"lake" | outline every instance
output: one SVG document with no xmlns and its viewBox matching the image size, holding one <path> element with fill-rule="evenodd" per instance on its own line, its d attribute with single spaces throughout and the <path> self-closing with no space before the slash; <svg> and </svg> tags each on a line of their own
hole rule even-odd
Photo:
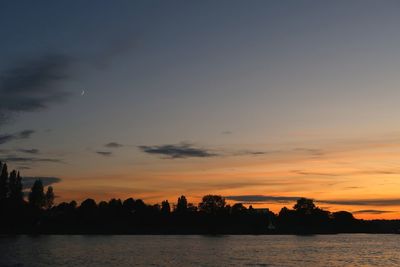
<svg viewBox="0 0 400 267">
<path fill-rule="evenodd" d="M 400 266 L 400 235 L 340 234 L 342 235 L 290 236 L 145 236 L 108 236 L 104 235 L 46 236 L 0 236 L 0 266 L 4 267 L 41 266 L 94 266 L 98 267 L 107 266 L 251 266 L 385 266 Z"/>
</svg>

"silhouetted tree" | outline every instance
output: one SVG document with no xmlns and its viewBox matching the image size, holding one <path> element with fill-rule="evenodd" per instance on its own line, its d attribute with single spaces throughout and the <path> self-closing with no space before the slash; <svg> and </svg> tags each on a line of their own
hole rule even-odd
<svg viewBox="0 0 400 267">
<path fill-rule="evenodd" d="M 74 209 L 76 209 L 77 205 L 77 202 L 74 200 L 72 200 L 69 204 L 70 207 Z"/>
<path fill-rule="evenodd" d="M 133 212 L 134 210 L 135 204 L 135 200 L 133 198 L 129 198 L 125 200 L 124 200 L 123 204 L 123 208 L 127 211 L 129 212 Z"/>
<path fill-rule="evenodd" d="M 134 208 L 135 212 L 144 212 L 146 208 L 146 204 L 142 201 L 144 200 L 138 199 L 137 199 L 134 204 Z"/>
<path fill-rule="evenodd" d="M 216 195 L 207 195 L 202 198 L 202 201 L 199 205 L 199 209 L 204 212 L 210 214 L 215 214 L 219 212 L 224 209 L 226 203 L 224 198 L 222 196 Z"/>
<path fill-rule="evenodd" d="M 116 210 L 117 209 L 122 209 L 123 206 L 121 200 L 119 199 L 111 199 L 108 204 L 109 208 L 112 209 Z"/>
<path fill-rule="evenodd" d="M 17 177 L 15 185 L 15 195 L 16 201 L 21 201 L 22 203 L 24 196 L 23 197 L 23 192 L 22 177 L 20 175 L 20 174 L 19 170 L 17 173 Z"/>
<path fill-rule="evenodd" d="M 161 211 L 161 208 L 159 204 L 153 204 L 155 205 L 151 205 L 150 208 L 154 211 L 158 212 Z"/>
<path fill-rule="evenodd" d="M 314 210 L 316 207 L 312 199 L 303 198 L 299 198 L 301 199 L 298 199 L 296 204 L 293 207 L 295 211 L 304 214 L 311 214 Z"/>
<path fill-rule="evenodd" d="M 235 203 L 231 208 L 231 213 L 234 214 L 239 215 L 237 214 L 242 214 L 247 210 L 245 206 L 241 203 Z"/>
<path fill-rule="evenodd" d="M 119 199 L 111 199 L 108 203 L 108 212 L 109 216 L 116 217 L 121 215 L 123 210 L 123 205 L 121 200 Z"/>
<path fill-rule="evenodd" d="M 188 208 L 187 204 L 188 205 L 186 197 L 183 194 L 180 198 L 179 196 L 177 203 L 175 212 L 176 211 L 178 213 L 183 213 L 187 211 L 187 206 Z"/>
<path fill-rule="evenodd" d="M 169 200 L 164 200 L 166 201 L 162 201 L 161 208 L 161 212 L 165 214 L 169 214 L 171 209 L 170 210 L 170 205 L 168 201 Z"/>
<path fill-rule="evenodd" d="M 332 213 L 332 218 L 336 220 L 346 222 L 353 221 L 355 219 L 352 213 L 345 211 L 340 211 Z"/>
<path fill-rule="evenodd" d="M 3 200 L 7 198 L 8 196 L 9 189 L 8 180 L 8 173 L 7 164 L 5 163 L 3 164 L 2 165 L 0 161 L 1 172 L 0 177 L 0 200 Z"/>
<path fill-rule="evenodd" d="M 280 217 L 286 217 L 290 216 L 291 213 L 293 213 L 293 210 L 289 210 L 287 207 L 283 207 L 283 209 L 282 207 L 278 215 Z"/>
<path fill-rule="evenodd" d="M 89 198 L 89 199 L 84 200 L 81 204 L 79 208 L 80 210 L 85 211 L 91 211 L 96 209 L 97 208 L 97 204 L 96 204 L 95 200 Z"/>
<path fill-rule="evenodd" d="M 198 210 L 197 206 L 192 203 L 188 203 L 187 206 L 187 211 L 190 212 L 196 212 Z"/>
<path fill-rule="evenodd" d="M 41 180 L 39 179 L 34 182 L 34 183 L 29 194 L 29 204 L 34 207 L 38 208 L 42 208 L 46 203 L 46 199 L 45 197 L 43 185 Z"/>
<path fill-rule="evenodd" d="M 47 209 L 51 208 L 53 206 L 54 202 L 55 194 L 54 196 L 53 188 L 52 186 L 48 186 L 45 196 L 45 205 Z"/>
<path fill-rule="evenodd" d="M 108 207 L 108 203 L 105 201 L 100 201 L 98 204 L 98 208 L 102 210 L 106 210 Z"/>
<path fill-rule="evenodd" d="M 9 197 L 12 203 L 16 204 L 20 204 L 22 202 L 23 198 L 22 187 L 22 183 L 21 178 L 19 172 L 18 173 L 14 170 L 10 173 L 9 178 Z"/>
</svg>

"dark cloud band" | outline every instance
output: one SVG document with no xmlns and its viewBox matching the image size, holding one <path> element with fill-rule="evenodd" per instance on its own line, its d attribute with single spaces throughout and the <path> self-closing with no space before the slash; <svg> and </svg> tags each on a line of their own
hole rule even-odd
<svg viewBox="0 0 400 267">
<path fill-rule="evenodd" d="M 0 135 L 0 144 L 4 144 L 15 140 L 26 139 L 30 138 L 33 133 L 35 133 L 35 131 L 33 130 L 25 130 L 20 132 L 12 134 L 6 134 Z"/>
<path fill-rule="evenodd" d="M 352 199 L 330 200 L 315 200 L 316 202 L 325 204 L 351 206 L 393 206 L 400 205 L 400 198 L 394 198 L 390 199 Z M 257 195 L 238 195 L 236 196 L 226 196 L 226 200 L 227 199 L 240 202 L 251 203 L 289 203 L 297 201 L 301 197 L 289 196 L 279 196 Z"/>
<path fill-rule="evenodd" d="M 144 152 L 149 154 L 165 156 L 172 159 L 181 158 L 189 158 L 198 157 L 202 158 L 215 156 L 218 154 L 212 153 L 205 149 L 195 147 L 190 144 L 178 144 L 176 145 L 171 145 L 149 146 L 139 146 L 139 149 Z"/>
<path fill-rule="evenodd" d="M 354 211 L 351 213 L 356 214 L 380 214 L 391 213 L 395 211 L 379 210 L 357 210 L 359 211 Z"/>
<path fill-rule="evenodd" d="M 106 151 L 96 151 L 97 154 L 103 156 L 111 156 L 112 154 L 112 152 Z"/>
<path fill-rule="evenodd" d="M 29 157 L 11 156 L 7 156 L 2 158 L 1 157 L 1 161 L 5 162 L 24 163 L 32 163 L 43 162 L 56 163 L 60 163 L 64 162 L 60 159 L 50 158 L 41 158 Z"/>
<path fill-rule="evenodd" d="M 117 148 L 125 146 L 116 142 L 111 142 L 104 145 L 104 146 L 108 148 Z"/>
<path fill-rule="evenodd" d="M 71 63 L 71 59 L 65 56 L 59 55 L 45 55 L 35 60 L 25 61 L 11 67 L 0 74 L 0 99 L 2 99 L 2 104 L 0 107 L 0 124 L 7 122 L 9 118 L 13 114 L 21 112 L 29 112 L 46 109 L 50 104 L 60 102 L 65 100 L 69 94 L 65 91 L 60 89 L 59 83 L 69 78 L 69 68 Z"/>
<path fill-rule="evenodd" d="M 39 154 L 39 150 L 37 149 L 19 149 L 16 151 L 29 154 Z"/>
</svg>

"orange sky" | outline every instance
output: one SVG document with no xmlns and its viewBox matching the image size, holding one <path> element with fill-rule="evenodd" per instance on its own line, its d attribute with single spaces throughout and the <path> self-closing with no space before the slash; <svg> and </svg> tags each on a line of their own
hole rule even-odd
<svg viewBox="0 0 400 267">
<path fill-rule="evenodd" d="M 173 203 L 182 194 L 186 195 L 190 201 L 197 203 L 203 195 L 211 193 L 225 196 L 258 195 L 281 197 L 308 197 L 316 200 L 318 206 L 333 211 L 344 210 L 355 212 L 357 218 L 400 218 L 400 201 L 396 201 L 400 187 L 400 169 L 399 164 L 400 141 L 395 134 L 378 137 L 353 140 L 339 140 L 321 141 L 310 146 L 307 142 L 297 145 L 291 143 L 273 147 L 269 145 L 254 145 L 259 151 L 270 151 L 263 154 L 250 155 L 246 154 L 229 154 L 220 157 L 191 159 L 170 159 L 148 156 L 142 163 L 129 166 L 113 166 L 112 160 L 107 161 L 109 169 L 85 175 L 84 166 L 82 170 L 83 175 L 72 173 L 68 176 L 62 177 L 62 182 L 54 186 L 60 201 L 74 199 L 80 200 L 90 197 L 100 200 L 114 198 L 141 198 L 150 203 L 156 203 L 166 199 Z M 252 203 L 254 207 L 267 207 L 277 213 L 283 206 L 293 207 L 293 202 L 284 203 L 262 202 Z M 240 146 L 231 145 L 230 150 L 243 151 Z M 361 203 L 365 200 L 378 202 Z M 86 168 L 93 168 L 89 164 Z"/>
</svg>

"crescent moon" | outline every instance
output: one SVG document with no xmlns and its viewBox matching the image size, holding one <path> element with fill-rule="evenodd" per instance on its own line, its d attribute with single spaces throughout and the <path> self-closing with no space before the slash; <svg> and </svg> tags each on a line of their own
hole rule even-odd
<svg viewBox="0 0 400 267">
<path fill-rule="evenodd" d="M 82 90 L 81 95 L 83 96 L 85 94 L 85 90 Z"/>
</svg>

